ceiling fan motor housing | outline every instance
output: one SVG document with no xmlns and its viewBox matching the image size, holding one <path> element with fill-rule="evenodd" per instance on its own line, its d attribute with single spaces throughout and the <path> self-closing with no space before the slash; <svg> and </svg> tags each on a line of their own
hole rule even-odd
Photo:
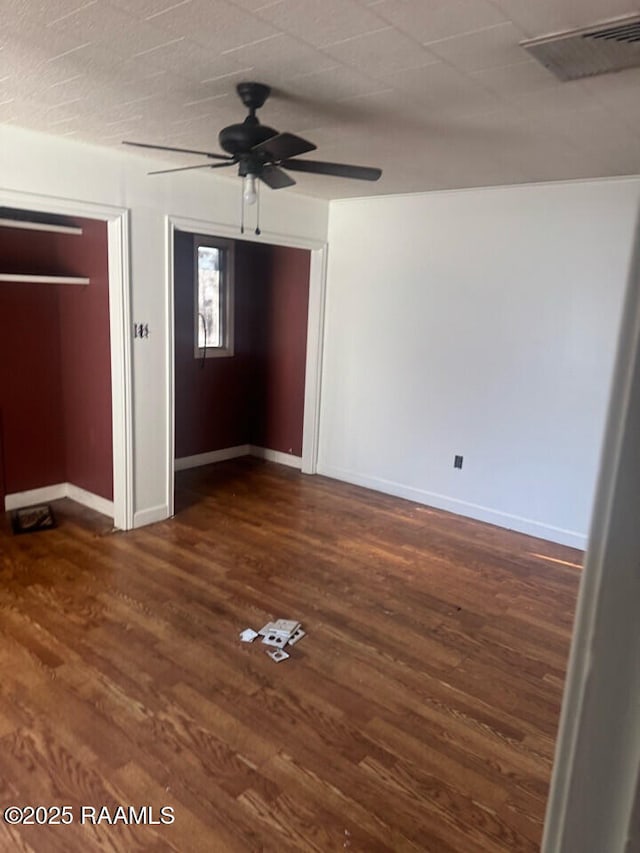
<svg viewBox="0 0 640 853">
<path fill-rule="evenodd" d="M 223 129 L 219 134 L 219 145 L 226 151 L 235 157 L 241 157 L 248 154 L 252 148 L 278 134 L 274 129 L 260 124 L 255 114 L 256 110 L 263 106 L 271 91 L 269 86 L 253 82 L 240 82 L 236 88 L 237 92 L 244 105 L 249 109 L 249 114 L 242 123 L 233 124 Z"/>
<path fill-rule="evenodd" d="M 244 122 L 228 126 L 219 133 L 219 143 L 222 149 L 235 156 L 248 154 L 253 147 L 277 135 L 277 131 L 267 126 L 260 124 L 256 118 L 249 116 Z"/>
</svg>

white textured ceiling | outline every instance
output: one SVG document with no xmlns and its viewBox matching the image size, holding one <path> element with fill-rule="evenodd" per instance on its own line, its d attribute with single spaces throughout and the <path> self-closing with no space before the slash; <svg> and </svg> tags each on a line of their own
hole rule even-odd
<svg viewBox="0 0 640 853">
<path fill-rule="evenodd" d="M 0 0 L 0 121 L 107 146 L 118 146 L 127 139 L 216 151 L 219 128 L 242 119 L 246 112 L 235 93 L 235 83 L 249 79 L 270 84 L 275 92 L 258 115 L 265 124 L 305 136 L 318 146 L 311 158 L 382 167 L 384 175 L 376 184 L 295 173 L 300 191 L 325 198 L 640 173 L 640 68 L 567 83 L 559 82 L 519 46 L 519 41 L 640 11 L 631 0 L 261 0 Z M 168 165 L 194 165 L 200 161 L 191 156 L 158 155 Z"/>
</svg>

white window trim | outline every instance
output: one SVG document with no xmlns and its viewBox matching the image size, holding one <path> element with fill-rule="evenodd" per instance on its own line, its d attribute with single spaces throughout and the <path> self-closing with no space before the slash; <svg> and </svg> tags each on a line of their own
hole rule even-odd
<svg viewBox="0 0 640 853">
<path fill-rule="evenodd" d="M 193 262 L 194 272 L 193 276 L 194 296 L 194 359 L 229 357 L 234 357 L 234 318 L 235 274 L 235 243 L 231 240 L 203 235 L 193 234 Z M 198 250 L 200 246 L 222 249 L 226 255 L 226 261 L 223 279 L 223 320 L 222 324 L 223 340 L 223 345 L 216 347 L 212 346 L 202 347 L 198 346 L 200 315 L 198 311 L 199 297 Z"/>
</svg>

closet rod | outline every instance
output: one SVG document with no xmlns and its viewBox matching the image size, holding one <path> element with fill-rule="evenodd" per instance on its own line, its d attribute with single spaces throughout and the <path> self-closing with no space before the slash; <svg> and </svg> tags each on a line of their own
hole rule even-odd
<svg viewBox="0 0 640 853">
<path fill-rule="evenodd" d="M 27 230 L 42 231 L 56 233 L 72 234 L 77 235 L 82 235 L 83 231 L 81 227 L 51 224 L 15 219 L 0 218 L 0 227 L 6 227 Z"/>
<path fill-rule="evenodd" d="M 27 283 L 54 284 L 87 285 L 91 282 L 88 277 L 61 276 L 53 275 L 43 275 L 0 273 L 0 282 Z"/>
</svg>

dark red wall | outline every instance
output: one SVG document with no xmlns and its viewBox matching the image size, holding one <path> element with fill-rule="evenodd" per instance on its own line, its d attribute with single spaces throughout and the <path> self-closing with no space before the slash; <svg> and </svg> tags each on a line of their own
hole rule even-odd
<svg viewBox="0 0 640 853">
<path fill-rule="evenodd" d="M 204 364 L 194 358 L 193 325 L 194 299 L 192 235 L 177 231 L 175 246 L 175 330 L 176 458 L 244 444 L 252 444 L 301 456 L 310 252 L 235 241 L 236 263 L 235 300 L 235 354 L 232 358 L 205 359 Z"/>
<path fill-rule="evenodd" d="M 63 432 L 65 439 L 66 481 L 110 500 L 113 496 L 113 469 L 111 369 L 109 314 L 108 248 L 106 223 L 95 220 L 82 220 L 83 236 L 76 239 L 72 258 L 65 252 L 66 263 L 72 267 L 73 274 L 91 277 L 88 287 L 59 286 L 60 350 L 63 406 Z"/>
<path fill-rule="evenodd" d="M 0 228 L 0 272 L 91 276 L 90 286 L 11 283 L 0 282 L 0 421 L 5 493 L 12 493 L 68 481 L 109 499 L 112 495 L 111 400 L 106 224 L 89 220 L 73 220 L 85 230 L 82 236 Z"/>
<path fill-rule="evenodd" d="M 4 460 L 3 441 L 3 433 L 2 410 L 0 407 L 0 510 L 4 509 L 4 498 L 6 493 L 5 482 Z"/>
<path fill-rule="evenodd" d="M 254 406 L 251 443 L 257 446 L 301 456 L 302 450 L 309 284 L 310 252 L 303 250 L 274 246 L 270 248 L 265 271 L 269 274 L 260 282 L 260 309 L 254 329 L 254 352 L 256 356 L 256 368 L 254 376 Z"/>
<path fill-rule="evenodd" d="M 62 406 L 62 387 L 60 363 L 59 310 L 57 289 L 48 285 L 0 283 L 0 397 L 5 493 L 19 492 L 65 481 L 65 453 Z"/>
</svg>

